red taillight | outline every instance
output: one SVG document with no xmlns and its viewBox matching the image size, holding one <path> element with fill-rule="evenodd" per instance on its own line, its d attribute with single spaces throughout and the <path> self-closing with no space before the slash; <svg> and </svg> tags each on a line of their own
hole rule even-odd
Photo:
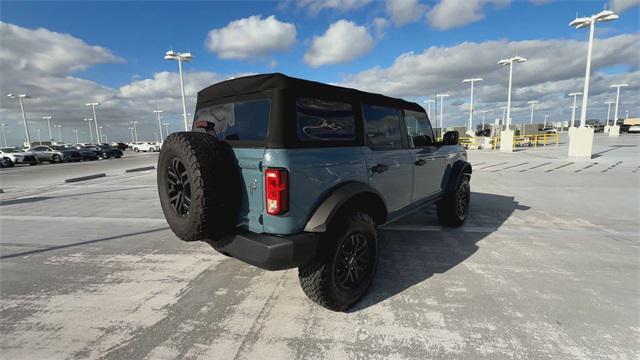
<svg viewBox="0 0 640 360">
<path fill-rule="evenodd" d="M 278 215 L 288 211 L 288 172 L 284 169 L 267 169 L 265 172 L 266 205 L 265 203 L 267 213 L 271 215 Z"/>
</svg>

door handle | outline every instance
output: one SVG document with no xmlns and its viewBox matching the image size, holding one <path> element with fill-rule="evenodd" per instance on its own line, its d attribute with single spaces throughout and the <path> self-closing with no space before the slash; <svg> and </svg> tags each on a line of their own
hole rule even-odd
<svg viewBox="0 0 640 360">
<path fill-rule="evenodd" d="M 389 167 L 386 165 L 380 164 L 374 165 L 371 169 L 372 172 L 382 173 L 388 170 Z"/>
<path fill-rule="evenodd" d="M 423 159 L 420 159 L 414 162 L 416 163 L 413 163 L 417 166 L 422 166 L 427 162 Z"/>
</svg>

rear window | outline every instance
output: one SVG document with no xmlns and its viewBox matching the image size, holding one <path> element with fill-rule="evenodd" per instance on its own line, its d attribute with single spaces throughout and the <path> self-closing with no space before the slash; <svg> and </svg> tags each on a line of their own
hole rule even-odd
<svg viewBox="0 0 640 360">
<path fill-rule="evenodd" d="M 196 112 L 196 121 L 202 120 L 213 123 L 218 139 L 223 140 L 258 141 L 264 140 L 268 136 L 269 116 L 271 107 L 271 103 L 269 99 L 258 99 L 220 104 L 202 108 Z"/>
<path fill-rule="evenodd" d="M 353 141 L 355 138 L 355 125 L 352 104 L 309 98 L 298 98 L 296 102 L 297 116 L 297 126 L 298 138 L 302 141 Z"/>
</svg>

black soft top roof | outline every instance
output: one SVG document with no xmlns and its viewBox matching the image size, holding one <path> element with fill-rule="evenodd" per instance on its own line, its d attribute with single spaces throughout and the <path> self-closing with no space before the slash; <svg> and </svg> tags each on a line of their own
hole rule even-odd
<svg viewBox="0 0 640 360">
<path fill-rule="evenodd" d="M 281 73 L 270 73 L 236 78 L 220 82 L 210 86 L 198 92 L 198 103 L 205 103 L 217 99 L 274 90 L 290 90 L 294 93 L 316 94 L 316 96 L 325 96 L 331 98 L 338 98 L 353 101 L 367 102 L 379 105 L 386 105 L 424 112 L 424 109 L 415 103 L 378 94 L 366 92 L 354 89 L 321 83 L 287 76 Z"/>
</svg>

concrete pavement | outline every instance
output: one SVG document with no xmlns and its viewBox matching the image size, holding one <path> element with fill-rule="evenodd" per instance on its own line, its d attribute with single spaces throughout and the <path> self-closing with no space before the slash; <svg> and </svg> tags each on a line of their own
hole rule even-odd
<svg viewBox="0 0 640 360">
<path fill-rule="evenodd" d="M 299 288 L 296 270 L 266 272 L 214 252 L 207 244 L 179 242 L 164 222 L 157 198 L 154 171 L 126 174 L 115 168 L 104 178 L 66 186 L 59 180 L 15 193 L 12 182 L 0 197 L 0 347 L 3 358 L 63 358 L 152 359 L 163 358 L 240 359 L 429 359 L 547 359 L 632 359 L 640 357 L 640 231 L 640 161 L 638 154 L 639 137 L 624 135 L 617 139 L 596 136 L 596 158 L 586 161 L 566 160 L 566 144 L 505 154 L 483 151 L 468 153 L 474 168 L 470 217 L 464 227 L 453 230 L 438 227 L 433 208 L 405 217 L 382 230 L 381 259 L 373 288 L 349 313 L 333 313 L 311 303 Z M 135 166 L 155 163 L 156 156 L 145 156 Z"/>
</svg>

